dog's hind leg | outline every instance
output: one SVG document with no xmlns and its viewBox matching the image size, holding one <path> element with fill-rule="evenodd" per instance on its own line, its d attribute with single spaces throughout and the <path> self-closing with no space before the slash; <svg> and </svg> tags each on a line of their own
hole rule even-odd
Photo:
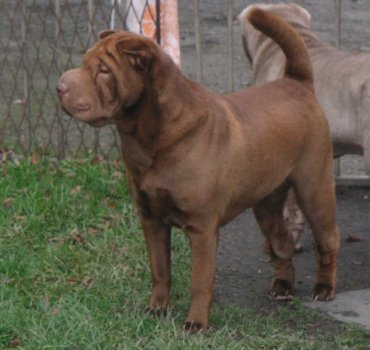
<svg viewBox="0 0 370 350">
<path fill-rule="evenodd" d="M 300 253 L 303 249 L 305 237 L 305 227 L 306 221 L 304 216 L 300 208 L 298 207 L 295 194 L 293 189 L 290 189 L 288 193 L 287 199 L 285 205 L 284 212 L 284 216 L 287 226 L 293 237 L 295 246 L 295 252 Z"/>
<path fill-rule="evenodd" d="M 272 283 L 271 294 L 276 300 L 288 300 L 292 299 L 294 282 L 294 268 L 293 263 L 294 243 L 292 235 L 287 229 L 283 214 L 284 206 L 289 186 L 285 184 L 253 207 L 254 214 L 262 232 L 265 237 L 265 251 L 270 255 L 272 263 L 276 271 L 276 275 Z"/>
<path fill-rule="evenodd" d="M 326 163 L 326 168 L 319 176 L 315 176 L 315 171 L 311 172 L 309 177 L 306 176 L 296 177 L 294 183 L 298 202 L 304 213 L 311 228 L 316 242 L 318 266 L 317 278 L 312 297 L 316 300 L 327 301 L 335 299 L 336 277 L 336 260 L 340 244 L 339 232 L 336 223 L 336 204 L 334 180 L 332 176 L 332 164 L 331 160 Z"/>
</svg>

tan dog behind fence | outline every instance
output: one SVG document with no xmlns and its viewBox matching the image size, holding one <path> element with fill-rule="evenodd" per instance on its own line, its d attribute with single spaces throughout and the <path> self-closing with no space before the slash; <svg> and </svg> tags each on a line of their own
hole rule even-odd
<svg viewBox="0 0 370 350">
<path fill-rule="evenodd" d="M 270 293 L 277 299 L 290 299 L 293 293 L 294 275 L 293 260 L 293 241 L 283 221 L 283 206 L 288 189 L 293 186 L 306 216 L 311 224 L 318 251 L 318 273 L 312 297 L 319 300 L 331 300 L 335 297 L 336 274 L 336 258 L 339 248 L 339 238 L 335 215 L 335 197 L 332 170 L 332 152 L 327 122 L 315 98 L 312 83 L 312 69 L 304 44 L 294 30 L 282 19 L 266 12 L 255 9 L 249 16 L 254 25 L 279 43 L 288 58 L 285 79 L 223 96 L 208 91 L 200 85 L 185 78 L 179 69 L 157 44 L 149 39 L 131 33 L 107 31 L 103 33 L 99 42 L 86 53 L 82 67 L 64 73 L 57 86 L 63 108 L 77 119 L 97 127 L 112 123 L 116 125 L 121 139 L 123 156 L 133 197 L 136 204 L 147 244 L 152 271 L 152 293 L 148 309 L 155 313 L 163 311 L 170 305 L 171 226 L 181 227 L 189 238 L 192 255 L 191 290 L 191 306 L 184 326 L 190 333 L 207 329 L 212 299 L 217 245 L 219 228 L 247 208 L 251 206 L 266 240 L 266 247 L 276 271 Z"/>
<path fill-rule="evenodd" d="M 281 78 L 284 74 L 285 57 L 278 45 L 267 36 L 255 29 L 249 20 L 248 15 L 253 8 L 260 8 L 280 16 L 294 27 L 306 44 L 314 70 L 314 85 L 317 97 L 324 111 L 329 123 L 331 135 L 334 147 L 334 155 L 338 157 L 347 154 L 360 154 L 364 156 L 367 171 L 370 175 L 370 55 L 365 53 L 346 53 L 324 43 L 309 29 L 311 17 L 307 10 L 296 4 L 257 4 L 247 7 L 239 16 L 239 20 L 243 33 L 244 49 L 252 67 L 252 74 L 253 84 L 261 84 Z M 297 251 L 302 248 L 304 235 L 304 217 L 300 212 L 294 199 L 294 194 L 290 193 L 286 213 L 290 228 L 295 235 Z"/>
</svg>

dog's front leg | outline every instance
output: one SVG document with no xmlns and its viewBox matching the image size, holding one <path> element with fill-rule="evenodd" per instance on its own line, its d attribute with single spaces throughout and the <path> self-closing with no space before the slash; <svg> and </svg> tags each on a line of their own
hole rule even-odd
<svg viewBox="0 0 370 350">
<path fill-rule="evenodd" d="M 217 229 L 212 229 L 212 230 L 200 232 L 195 231 L 186 231 L 190 241 L 192 256 L 191 294 L 192 298 L 189 313 L 187 319 L 184 324 L 184 329 L 192 333 L 195 333 L 207 330 L 209 314 L 212 302 L 216 257 L 218 234 Z"/>
<path fill-rule="evenodd" d="M 147 222 L 142 222 L 143 229 L 148 251 L 150 262 L 152 277 L 152 292 L 149 305 L 147 309 L 150 313 L 159 314 L 165 313 L 170 303 L 171 271 L 171 227 L 157 223 Z"/>
</svg>

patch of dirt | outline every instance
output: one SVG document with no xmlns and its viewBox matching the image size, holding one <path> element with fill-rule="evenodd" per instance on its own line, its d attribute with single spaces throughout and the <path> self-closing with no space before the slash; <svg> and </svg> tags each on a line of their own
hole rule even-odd
<svg viewBox="0 0 370 350">
<path fill-rule="evenodd" d="M 269 309 L 277 304 L 267 296 L 273 272 L 269 259 L 263 252 L 263 237 L 258 228 L 251 211 L 249 210 L 222 229 L 218 255 L 215 294 L 215 302 L 225 304 L 235 304 L 260 310 Z M 341 233 L 341 251 L 338 263 L 338 292 L 357 289 L 370 288 L 370 188 L 357 188 L 339 187 L 337 191 L 338 201 L 338 223 Z M 212 90 L 223 93 L 227 92 L 227 40 L 227 1 L 201 0 L 200 5 L 203 60 L 203 84 Z M 342 2 L 342 25 L 341 48 L 348 51 L 355 50 L 370 51 L 370 8 L 367 0 L 352 0 Z M 196 61 L 192 1 L 179 1 L 180 30 L 181 38 L 182 68 L 186 76 L 192 79 L 196 79 Z M 303 0 L 296 2 L 308 9 L 312 16 L 312 28 L 324 41 L 334 43 L 336 39 L 335 1 Z M 296 296 L 303 300 L 309 300 L 309 296 L 314 285 L 316 265 L 314 243 L 308 230 L 304 251 L 295 256 L 296 276 Z M 233 12 L 234 16 L 233 30 L 234 50 L 234 90 L 248 86 L 250 79 L 250 70 L 242 48 L 239 28 L 235 18 L 245 7 L 258 1 L 234 0 Z M 363 174 L 365 169 L 362 157 L 345 156 L 341 168 L 344 174 Z M 347 242 L 348 235 L 364 239 L 359 241 Z"/>
</svg>

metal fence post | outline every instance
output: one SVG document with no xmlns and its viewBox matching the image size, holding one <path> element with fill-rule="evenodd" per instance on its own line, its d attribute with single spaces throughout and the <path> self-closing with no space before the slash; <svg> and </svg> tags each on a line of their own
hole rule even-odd
<svg viewBox="0 0 370 350">
<path fill-rule="evenodd" d="M 228 36 L 227 34 L 228 39 L 227 52 L 228 52 L 227 57 L 228 55 L 228 90 L 229 92 L 233 91 L 234 87 L 234 83 L 233 72 L 234 69 L 233 64 L 234 59 L 233 54 L 233 0 L 228 0 L 227 5 L 227 23 L 228 31 L 227 29 Z"/>
<path fill-rule="evenodd" d="M 30 118 L 29 97 L 29 79 L 28 72 L 27 68 L 25 64 L 27 55 L 27 23 L 26 19 L 27 13 L 27 6 L 25 2 L 22 2 L 21 11 L 21 39 L 23 71 L 23 95 L 24 103 L 23 118 L 26 118 L 28 129 L 28 133 L 26 142 L 29 144 L 27 146 L 30 151 L 32 148 L 32 123 Z M 19 134 L 18 139 L 19 141 Z"/>
<path fill-rule="evenodd" d="M 58 159 L 63 159 L 66 154 L 66 142 L 65 131 L 62 119 L 61 109 L 58 103 L 56 110 L 57 124 L 59 125 L 60 131 L 59 135 L 60 139 L 59 145 L 57 147 L 58 151 L 57 156 Z M 61 15 L 60 0 L 54 0 L 55 22 L 55 48 L 58 52 L 60 44 L 61 28 Z M 57 70 L 60 71 L 58 56 L 59 55 L 55 55 L 54 57 Z"/>
<path fill-rule="evenodd" d="M 336 47 L 339 49 L 341 45 L 341 0 L 335 0 L 336 16 Z"/>
<path fill-rule="evenodd" d="M 87 46 L 90 46 L 93 35 L 93 27 L 94 9 L 94 1 L 92 0 L 88 0 L 88 39 Z"/>
<path fill-rule="evenodd" d="M 339 50 L 341 43 L 341 0 L 335 0 L 336 20 L 336 39 L 335 44 L 336 42 L 336 46 Z M 340 177 L 341 173 L 341 164 L 340 157 L 334 160 L 334 170 L 335 176 Z"/>
<path fill-rule="evenodd" d="M 156 39 L 158 44 L 162 43 L 161 42 L 161 0 L 156 0 Z"/>
<path fill-rule="evenodd" d="M 200 21 L 199 0 L 193 0 L 194 18 L 195 41 L 196 49 L 196 55 L 197 67 L 196 78 L 199 83 L 202 83 L 203 70 L 202 61 L 202 57 L 201 38 Z"/>
<path fill-rule="evenodd" d="M 110 29 L 115 29 L 116 27 L 116 13 L 118 13 L 118 18 L 121 19 L 122 24 L 121 29 L 125 29 L 125 20 L 124 16 L 126 11 L 126 0 L 111 0 L 112 7 L 110 17 Z"/>
<path fill-rule="evenodd" d="M 88 43 L 87 41 L 88 48 L 91 44 L 92 39 L 94 36 L 93 22 L 94 18 L 94 0 L 88 0 L 87 7 L 88 5 Z M 93 151 L 96 155 L 98 149 L 99 141 L 99 130 L 98 130 L 94 128 L 90 131 L 90 133 L 92 140 L 92 145 Z"/>
<path fill-rule="evenodd" d="M 56 49 L 58 49 L 59 45 L 61 30 L 61 17 L 60 4 L 60 0 L 54 0 L 54 8 L 56 21 L 55 24 L 55 35 Z M 58 64 L 57 55 L 56 57 L 56 61 Z"/>
<path fill-rule="evenodd" d="M 114 29 L 115 27 L 115 14 L 117 3 L 120 5 L 121 4 L 121 0 L 111 0 L 112 8 L 111 7 L 110 20 L 110 29 Z"/>
</svg>

